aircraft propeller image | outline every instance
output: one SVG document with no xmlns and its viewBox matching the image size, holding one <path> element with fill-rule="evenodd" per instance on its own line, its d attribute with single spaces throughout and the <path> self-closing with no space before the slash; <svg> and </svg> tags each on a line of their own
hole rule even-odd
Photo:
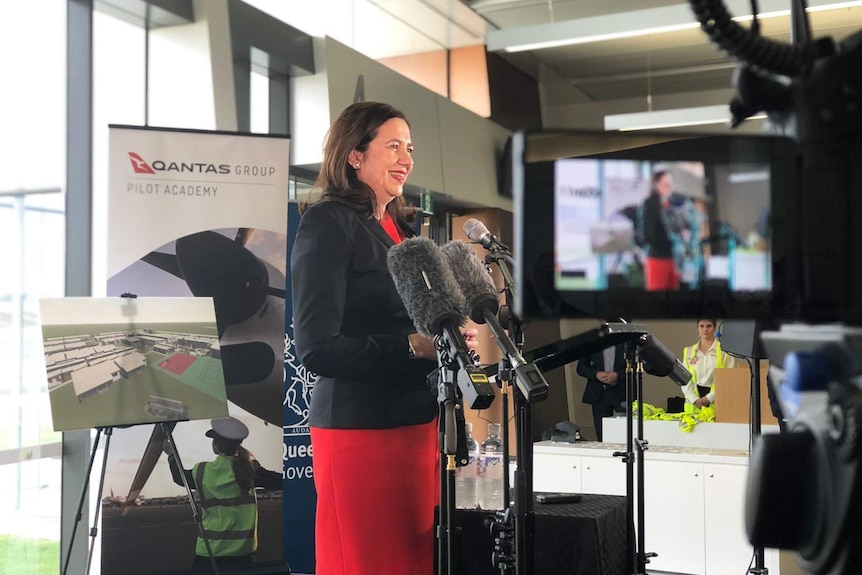
<svg viewBox="0 0 862 575">
<path fill-rule="evenodd" d="M 109 293 L 131 292 L 141 296 L 190 295 L 213 298 L 227 398 L 231 402 L 272 425 L 282 427 L 283 413 L 285 275 L 270 262 L 285 262 L 286 243 L 283 235 L 265 230 L 239 228 L 219 231 L 207 230 L 182 237 L 151 252 L 109 280 Z M 126 500 L 126 513 L 140 493 L 162 453 L 161 445 L 164 439 L 157 427 L 151 436 Z"/>
</svg>

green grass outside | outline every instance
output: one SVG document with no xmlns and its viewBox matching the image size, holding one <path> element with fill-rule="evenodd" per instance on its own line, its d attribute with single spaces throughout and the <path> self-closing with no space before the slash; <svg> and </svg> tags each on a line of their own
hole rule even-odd
<svg viewBox="0 0 862 575">
<path fill-rule="evenodd" d="M 7 535 L 0 535 L 0 575 L 57 575 L 60 571 L 60 546 L 59 541 L 55 541 L 43 539 L 32 539 Z"/>
<path fill-rule="evenodd" d="M 39 440 L 42 445 L 50 443 L 58 442 L 62 440 L 62 434 L 59 432 L 53 432 L 53 426 L 49 425 L 40 429 L 40 436 Z M 11 431 L 7 429 L 0 429 L 0 450 L 3 450 L 17 448 L 17 445 L 13 446 L 11 438 L 12 436 Z M 27 447 L 31 447 L 33 445 L 27 445 Z"/>
</svg>

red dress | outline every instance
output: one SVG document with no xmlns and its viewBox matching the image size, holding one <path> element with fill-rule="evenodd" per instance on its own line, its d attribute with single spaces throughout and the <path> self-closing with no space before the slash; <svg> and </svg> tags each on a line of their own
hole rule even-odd
<svg viewBox="0 0 862 575">
<path fill-rule="evenodd" d="M 429 423 L 389 429 L 343 429 L 311 428 L 315 487 L 317 491 L 316 531 L 316 575 L 432 575 L 434 570 L 434 508 L 438 501 L 439 483 L 437 438 L 438 426 L 436 420 Z M 387 217 L 382 226 L 397 244 L 403 239 L 393 221 Z"/>
</svg>

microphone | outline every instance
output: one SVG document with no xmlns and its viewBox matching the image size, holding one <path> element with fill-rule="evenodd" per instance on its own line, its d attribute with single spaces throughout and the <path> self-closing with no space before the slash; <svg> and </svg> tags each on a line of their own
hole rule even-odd
<svg viewBox="0 0 862 575">
<path fill-rule="evenodd" d="M 490 406 L 494 398 L 494 392 L 486 374 L 474 365 L 468 349 L 458 328 L 465 322 L 465 298 L 451 272 L 445 264 L 439 248 L 428 238 L 416 237 L 410 238 L 391 248 L 387 256 L 387 265 L 397 290 L 418 332 L 429 337 L 442 338 L 458 364 L 457 384 L 468 406 L 473 409 L 484 409 Z"/>
<path fill-rule="evenodd" d="M 481 244 L 484 248 L 492 252 L 500 252 L 507 255 L 511 255 L 510 249 L 504 244 L 499 241 L 488 229 L 482 222 L 474 218 L 469 218 L 465 223 L 463 227 L 464 232 L 471 241 Z"/>
<path fill-rule="evenodd" d="M 463 241 L 451 241 L 444 245 L 441 251 L 467 303 L 467 313 L 474 322 L 488 325 L 498 345 L 507 356 L 514 369 L 516 382 L 523 396 L 530 402 L 544 399 L 548 393 L 548 384 L 536 365 L 525 360 L 500 324 L 496 314 L 499 308 L 496 287 L 492 281 L 483 263 L 479 260 L 471 246 Z"/>
<path fill-rule="evenodd" d="M 454 278 L 465 298 L 467 315 L 476 323 L 486 323 L 485 312 L 496 314 L 499 308 L 497 290 L 484 264 L 479 260 L 469 243 L 462 241 L 454 240 L 445 244 L 441 250 L 445 260 Z"/>
<path fill-rule="evenodd" d="M 663 377 L 667 376 L 679 386 L 685 386 L 691 379 L 692 375 L 687 369 L 664 344 L 650 334 L 646 334 L 637 341 L 638 350 L 646 372 L 652 375 Z"/>
</svg>

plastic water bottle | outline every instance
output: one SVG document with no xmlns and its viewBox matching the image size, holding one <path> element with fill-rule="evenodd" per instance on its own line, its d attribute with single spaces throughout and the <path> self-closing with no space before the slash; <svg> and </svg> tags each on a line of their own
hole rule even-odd
<svg viewBox="0 0 862 575">
<path fill-rule="evenodd" d="M 472 436 L 472 423 L 467 422 L 465 425 L 467 437 L 466 438 L 468 457 L 468 461 L 467 465 L 461 467 L 457 467 L 455 473 L 455 502 L 457 508 L 468 509 L 473 509 L 478 507 L 478 468 L 480 451 L 478 442 Z"/>
<path fill-rule="evenodd" d="M 488 427 L 488 437 L 482 442 L 479 466 L 479 506 L 486 510 L 498 510 L 503 508 L 503 445 L 500 436 L 500 424 L 490 423 Z"/>
</svg>

